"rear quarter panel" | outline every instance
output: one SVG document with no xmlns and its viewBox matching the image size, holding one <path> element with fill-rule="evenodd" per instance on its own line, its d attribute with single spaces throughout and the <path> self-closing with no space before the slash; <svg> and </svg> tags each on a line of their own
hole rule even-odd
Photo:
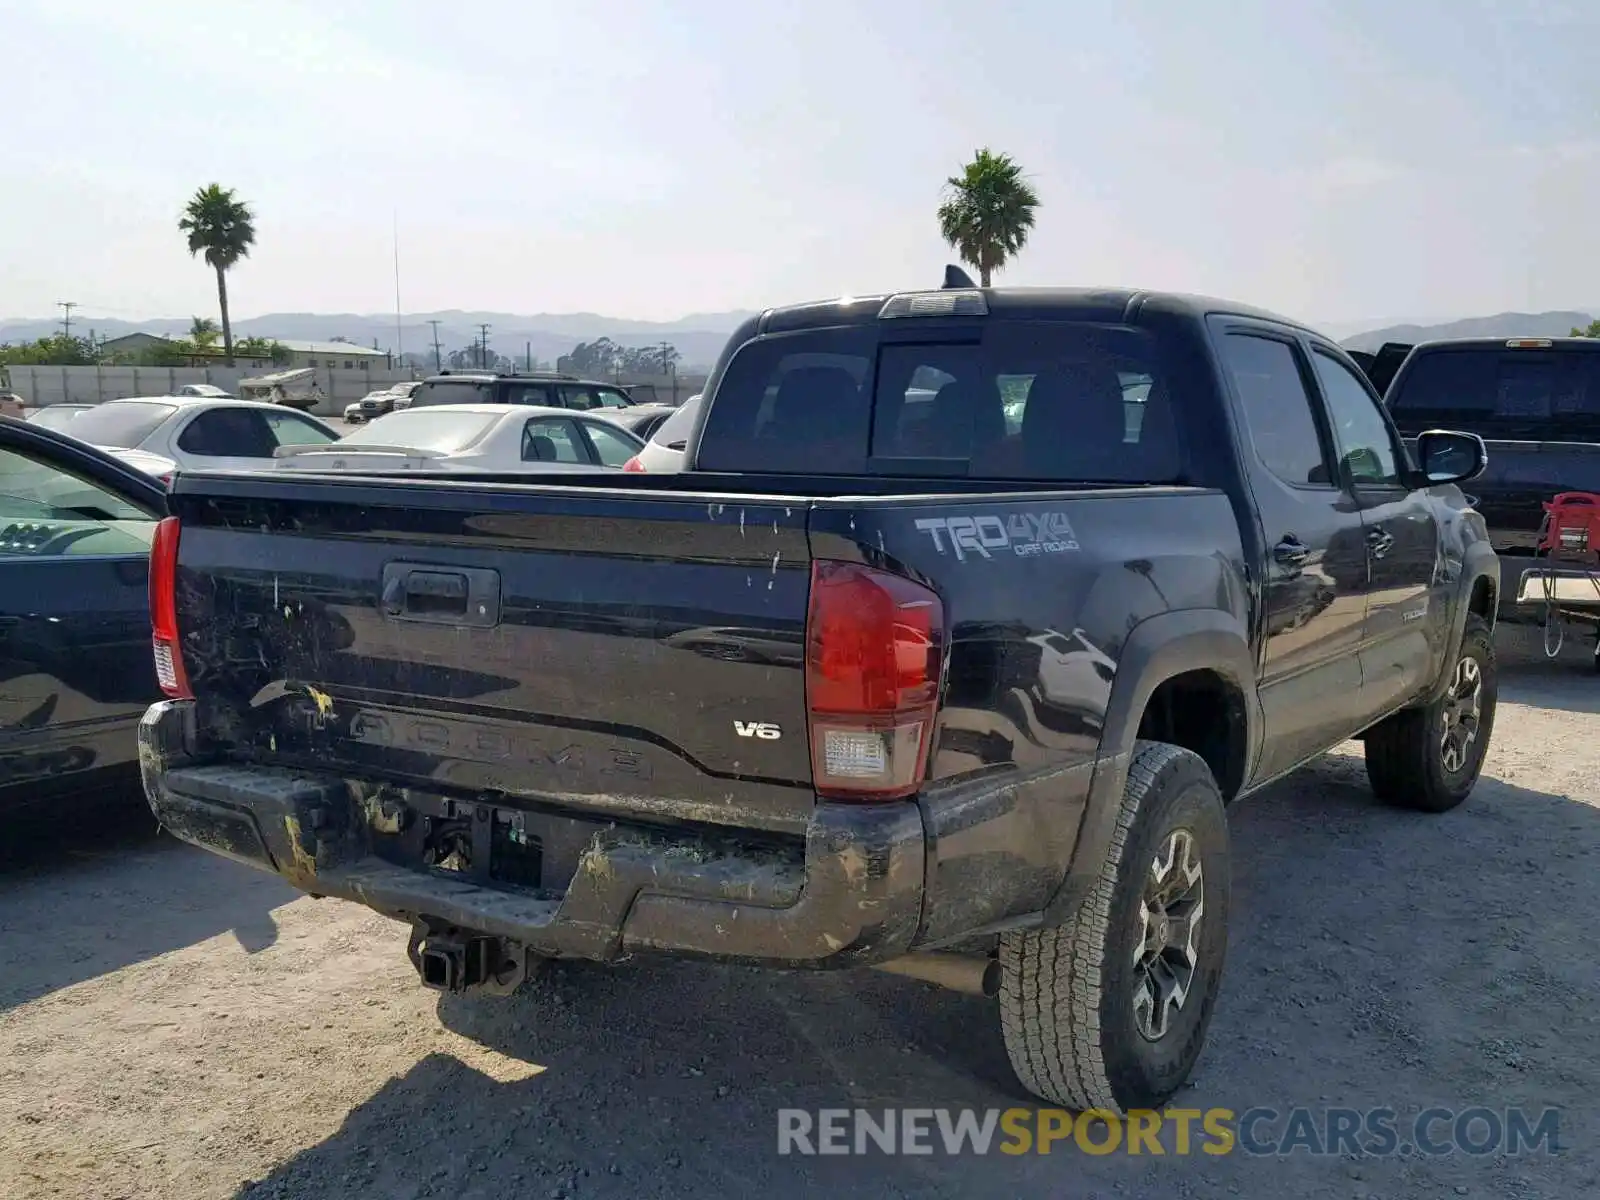
<svg viewBox="0 0 1600 1200">
<path fill-rule="evenodd" d="M 1220 492 L 1194 487 L 1084 493 L 830 500 L 818 500 L 811 524 L 812 554 L 886 567 L 928 584 L 942 597 L 949 640 L 947 673 L 925 796 L 963 796 L 962 803 L 930 805 L 930 889 L 958 901 L 926 915 L 929 939 L 970 929 L 987 917 L 987 889 L 995 879 L 1022 880 L 1023 906 L 1044 909 L 1060 888 L 1077 842 L 1104 744 L 1124 650 L 1133 632 L 1161 614 L 1194 609 L 1215 616 L 1246 646 L 1250 603 L 1239 531 L 1231 502 Z M 989 846 L 982 831 L 1010 824 L 987 820 L 1006 809 L 1019 817 L 1032 836 Z M 1123 730 L 1107 752 L 1120 754 Z"/>
</svg>

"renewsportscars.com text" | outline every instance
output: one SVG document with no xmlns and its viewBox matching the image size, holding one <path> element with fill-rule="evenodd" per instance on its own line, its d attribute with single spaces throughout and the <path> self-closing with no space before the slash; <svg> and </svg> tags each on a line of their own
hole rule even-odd
<svg viewBox="0 0 1600 1200">
<path fill-rule="evenodd" d="M 1428 1108 L 1408 1118 L 1393 1109 L 1309 1108 L 1194 1109 L 1134 1110 L 1123 1116 L 1095 1109 L 1079 1114 L 1059 1109 L 985 1109 L 959 1108 L 778 1110 L 778 1151 L 780 1155 L 927 1155 L 1048 1154 L 1055 1150 L 1096 1155 L 1141 1155 L 1364 1156 L 1523 1155 L 1560 1153 L 1560 1113 L 1558 1109 L 1478 1108 Z"/>
</svg>

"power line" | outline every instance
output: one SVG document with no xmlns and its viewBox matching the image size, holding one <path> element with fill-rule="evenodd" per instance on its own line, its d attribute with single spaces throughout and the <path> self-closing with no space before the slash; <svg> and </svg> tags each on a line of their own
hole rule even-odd
<svg viewBox="0 0 1600 1200">
<path fill-rule="evenodd" d="M 480 350 L 479 355 L 480 361 L 479 366 L 487 368 L 488 364 L 488 335 L 491 325 L 482 322 L 479 326 L 480 334 Z"/>
<path fill-rule="evenodd" d="M 395 360 L 397 364 L 403 356 L 403 328 L 401 302 L 400 271 L 398 245 L 398 229 L 397 210 L 392 215 L 394 270 L 396 309 L 396 324 L 397 328 Z"/>
<path fill-rule="evenodd" d="M 64 339 L 70 339 L 71 322 L 71 310 L 79 306 L 77 302 L 58 302 L 58 307 L 62 307 L 64 314 L 62 322 Z"/>
<path fill-rule="evenodd" d="M 427 322 L 433 329 L 433 346 L 435 355 L 436 373 L 442 371 L 442 353 L 438 333 L 439 326 L 441 322 L 437 319 L 431 319 Z"/>
</svg>

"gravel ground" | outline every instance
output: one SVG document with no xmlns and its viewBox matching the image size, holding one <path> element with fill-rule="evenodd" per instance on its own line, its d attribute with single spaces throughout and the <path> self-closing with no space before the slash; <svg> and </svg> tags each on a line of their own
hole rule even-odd
<svg viewBox="0 0 1600 1200">
<path fill-rule="evenodd" d="M 1012 1106 L 1025 1103 L 1009 1074 L 992 1004 L 871 972 L 850 976 L 784 976 L 703 964 L 635 961 L 615 969 L 566 965 L 514 1001 L 442 999 L 418 986 L 404 958 L 405 930 L 350 904 L 299 898 L 276 880 L 156 836 L 137 815 L 119 823 L 87 818 L 64 843 L 13 832 L 0 882 L 0 1195 L 148 1199 L 217 1197 L 509 1197 L 796 1196 L 824 1187 L 834 1196 L 1287 1197 L 1595 1197 L 1600 1185 L 1591 1139 L 1600 1039 L 1591 1004 L 1600 991 L 1590 918 L 1600 910 L 1600 813 L 1596 813 L 1600 685 L 1581 646 L 1548 665 L 1523 631 L 1504 630 L 1502 703 L 1486 777 L 1468 805 L 1439 819 L 1388 811 L 1370 799 L 1355 745 L 1235 808 L 1235 925 L 1225 993 L 1193 1086 L 1181 1097 L 1189 1107 L 1391 1106 L 1405 1115 L 1430 1106 L 1561 1107 L 1563 1154 L 1515 1157 L 1089 1156 L 1064 1143 L 1049 1156 L 798 1158 L 776 1154 L 778 1108 Z"/>
</svg>

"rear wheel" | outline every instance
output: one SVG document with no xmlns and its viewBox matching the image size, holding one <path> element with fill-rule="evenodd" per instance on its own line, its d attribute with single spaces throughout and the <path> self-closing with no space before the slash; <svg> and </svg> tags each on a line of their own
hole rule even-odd
<svg viewBox="0 0 1600 1200">
<path fill-rule="evenodd" d="M 1079 1110 L 1157 1108 L 1180 1088 L 1200 1054 L 1217 995 L 1226 952 L 1230 878 L 1228 838 L 1222 796 L 1206 764 L 1194 753 L 1165 743 L 1140 742 L 1131 765 L 1116 829 L 1098 880 L 1072 919 L 1057 927 L 1004 934 L 1000 943 L 1002 1028 L 1010 1060 L 1022 1084 L 1041 1098 Z"/>
<path fill-rule="evenodd" d="M 1426 812 L 1445 812 L 1465 801 L 1479 777 L 1492 733 L 1497 700 L 1497 669 L 1491 629 L 1479 616 L 1469 614 L 1456 660 L 1449 668 L 1450 678 L 1444 693 L 1432 703 L 1395 714 L 1368 731 L 1365 740 L 1367 774 L 1376 795 L 1387 803 Z"/>
</svg>

